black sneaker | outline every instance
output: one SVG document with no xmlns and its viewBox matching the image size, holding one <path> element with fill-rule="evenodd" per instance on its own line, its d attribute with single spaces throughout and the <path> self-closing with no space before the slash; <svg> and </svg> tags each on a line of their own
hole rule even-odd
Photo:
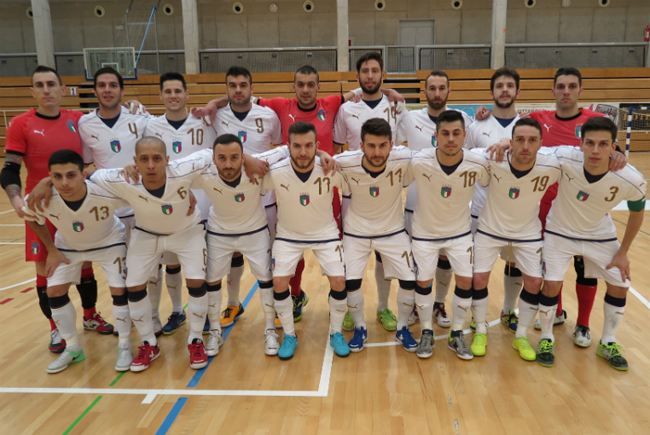
<svg viewBox="0 0 650 435">
<path fill-rule="evenodd" d="M 293 304 L 293 312 L 294 322 L 297 322 L 301 320 L 303 315 L 303 307 L 306 306 L 310 299 L 302 289 L 300 295 L 296 297 L 292 296 Z"/>
</svg>

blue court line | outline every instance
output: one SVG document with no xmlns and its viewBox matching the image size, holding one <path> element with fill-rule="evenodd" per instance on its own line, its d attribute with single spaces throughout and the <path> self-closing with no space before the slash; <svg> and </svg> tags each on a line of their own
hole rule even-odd
<svg viewBox="0 0 650 435">
<path fill-rule="evenodd" d="M 156 435 L 166 435 L 177 417 L 181 411 L 188 399 L 187 397 L 180 397 L 165 419 L 156 433 Z M 202 369 L 198 370 L 187 385 L 187 388 L 195 388 L 208 369 L 214 357 L 210 357 L 208 360 L 208 365 Z M 247 296 L 242 303 L 242 307 L 246 308 L 248 304 L 258 289 L 260 284 L 256 282 L 249 292 Z M 232 326 L 227 328 L 223 333 L 223 341 L 224 343 L 238 321 L 236 319 Z"/>
</svg>

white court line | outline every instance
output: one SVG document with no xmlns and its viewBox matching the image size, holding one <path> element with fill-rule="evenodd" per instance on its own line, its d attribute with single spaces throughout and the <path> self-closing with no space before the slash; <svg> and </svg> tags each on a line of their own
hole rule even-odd
<svg viewBox="0 0 650 435">
<path fill-rule="evenodd" d="M 22 224 L 0 224 L 0 227 L 24 227 L 24 225 Z"/>
<path fill-rule="evenodd" d="M 1 212 L 0 211 L 0 215 L 4 214 L 15 211 L 12 209 L 8 210 L 5 211 Z"/>
<path fill-rule="evenodd" d="M 20 283 L 19 283 L 9 286 L 1 288 L 0 287 L 0 291 L 8 290 L 9 289 L 20 286 L 24 284 L 29 283 L 36 280 L 33 278 Z"/>
<path fill-rule="evenodd" d="M 23 245 L 26 243 L 24 242 L 0 242 L 0 245 Z"/>
<path fill-rule="evenodd" d="M 629 291 L 635 296 L 649 309 L 650 309 L 650 302 L 637 291 L 634 288 L 630 287 L 629 286 Z"/>
</svg>

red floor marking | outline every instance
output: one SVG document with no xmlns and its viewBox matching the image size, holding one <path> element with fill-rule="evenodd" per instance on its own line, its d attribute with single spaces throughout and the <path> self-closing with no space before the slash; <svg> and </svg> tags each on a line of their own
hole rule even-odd
<svg viewBox="0 0 650 435">
<path fill-rule="evenodd" d="M 35 287 L 31 287 L 27 288 L 22 291 L 21 292 L 21 293 L 25 293 L 33 289 Z"/>
<path fill-rule="evenodd" d="M 2 305 L 12 300 L 13 300 L 13 298 L 9 298 L 7 299 L 6 299 L 2 301 L 0 301 L 0 305 Z"/>
</svg>

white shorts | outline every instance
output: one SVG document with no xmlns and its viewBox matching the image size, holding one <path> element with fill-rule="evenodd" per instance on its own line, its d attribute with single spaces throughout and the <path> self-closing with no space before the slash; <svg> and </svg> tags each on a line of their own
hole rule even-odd
<svg viewBox="0 0 650 435">
<path fill-rule="evenodd" d="M 219 281 L 230 272 L 232 255 L 236 252 L 242 253 L 247 259 L 251 270 L 255 277 L 260 281 L 266 282 L 272 280 L 271 261 L 271 244 L 269 230 L 265 228 L 252 234 L 237 236 L 224 236 L 218 235 L 208 232 L 207 239 L 208 260 L 207 271 L 207 281 L 212 282 Z"/>
<path fill-rule="evenodd" d="M 384 275 L 386 279 L 397 279 L 407 281 L 415 281 L 415 270 L 409 235 L 403 231 L 392 236 L 372 238 L 361 238 L 344 234 L 343 243 L 346 265 L 346 279 L 360 279 L 364 277 L 369 257 L 373 251 L 380 252 L 384 269 Z"/>
<path fill-rule="evenodd" d="M 542 278 L 542 241 L 523 242 L 502 240 L 477 232 L 474 237 L 474 273 L 478 273 L 491 272 L 498 256 L 501 252 L 502 259 L 509 262 L 516 262 L 518 268 L 525 274 L 531 277 Z"/>
<path fill-rule="evenodd" d="M 412 231 L 412 222 L 413 214 L 415 213 L 411 212 L 405 211 L 404 215 L 405 219 L 405 228 L 407 232 L 411 237 L 411 239 L 413 234 Z"/>
<path fill-rule="evenodd" d="M 271 239 L 271 244 L 275 240 L 277 223 L 277 206 L 278 205 L 274 204 L 270 206 L 265 206 L 265 212 L 267 217 L 268 227 Z"/>
<path fill-rule="evenodd" d="M 130 242 L 131 232 L 135 226 L 135 219 L 134 215 L 130 215 L 132 216 L 124 217 L 119 217 L 120 221 L 121 221 L 125 228 L 126 242 L 126 246 L 128 247 Z"/>
<path fill-rule="evenodd" d="M 280 277 L 293 276 L 298 262 L 302 257 L 305 250 L 311 249 L 319 263 L 321 267 L 322 274 L 330 277 L 339 276 L 345 276 L 345 258 L 343 252 L 343 244 L 339 241 L 319 242 L 311 243 L 307 242 L 303 243 L 276 239 L 273 244 L 272 253 L 272 268 L 274 277 Z"/>
<path fill-rule="evenodd" d="M 207 264 L 207 252 L 204 225 L 198 224 L 173 234 L 164 236 L 159 236 L 137 229 L 133 229 L 130 248 L 127 255 L 127 266 L 129 271 L 126 282 L 128 288 L 144 285 L 150 277 L 157 275 L 157 269 L 162 253 L 168 251 L 177 255 L 186 279 L 205 279 Z"/>
<path fill-rule="evenodd" d="M 420 281 L 426 281 L 434 279 L 437 267 L 438 259 L 440 255 L 445 255 L 448 259 L 455 275 L 472 278 L 473 274 L 473 239 L 471 233 L 461 237 L 438 241 L 416 240 L 412 240 L 412 247 L 413 253 L 417 266 L 417 279 Z"/>
<path fill-rule="evenodd" d="M 125 282 L 127 268 L 126 259 L 127 251 L 125 243 L 115 246 L 89 251 L 61 251 L 70 262 L 70 264 L 61 263 L 56 269 L 52 277 L 48 278 L 47 282 L 49 287 L 66 284 L 70 283 L 76 285 L 80 283 L 81 272 L 83 263 L 88 261 L 99 264 L 101 266 L 109 286 L 119 288 L 126 288 Z"/>
<path fill-rule="evenodd" d="M 514 259 L 508 259 L 509 255 L 507 245 L 500 251 L 500 256 L 503 260 L 507 262 L 514 263 Z M 472 216 L 471 231 L 473 236 L 476 237 L 478 226 L 478 219 Z M 515 267 L 513 263 L 511 267 Z"/>
<path fill-rule="evenodd" d="M 611 262 L 621 245 L 617 240 L 605 242 L 594 242 L 569 239 L 546 232 L 544 241 L 543 254 L 545 268 L 544 275 L 546 281 L 563 281 L 567 270 L 573 257 L 580 256 L 584 257 L 585 277 L 602 279 L 611 285 L 628 288 L 630 284 L 629 280 L 622 281 L 620 269 L 615 267 L 608 270 L 604 268 Z"/>
</svg>

